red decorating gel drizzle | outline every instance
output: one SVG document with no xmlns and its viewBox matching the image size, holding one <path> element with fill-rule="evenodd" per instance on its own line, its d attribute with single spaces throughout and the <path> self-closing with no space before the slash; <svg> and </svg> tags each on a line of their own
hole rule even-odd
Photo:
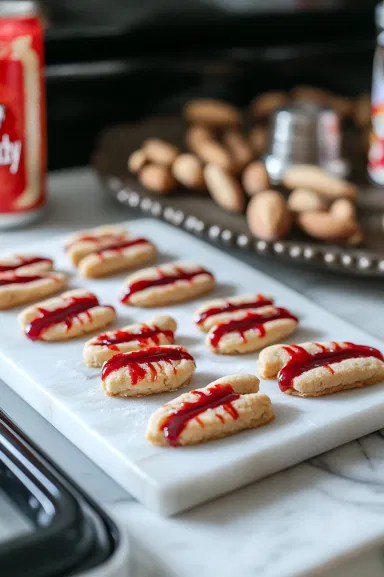
<svg viewBox="0 0 384 577">
<path fill-rule="evenodd" d="M 65 247 L 66 252 L 73 246 L 79 242 L 93 242 L 99 244 L 107 240 L 116 241 L 124 240 L 124 234 L 114 234 L 106 234 L 101 236 L 99 235 L 86 234 L 79 237 L 69 243 Z"/>
<path fill-rule="evenodd" d="M 375 357 L 384 361 L 384 357 L 380 351 L 374 348 L 362 345 L 358 345 L 348 342 L 342 343 L 343 347 L 338 343 L 334 342 L 332 351 L 318 343 L 314 343 L 321 349 L 318 352 L 312 353 L 307 352 L 303 347 L 296 345 L 288 345 L 283 347 L 290 355 L 290 359 L 280 371 L 278 377 L 279 387 L 283 392 L 293 388 L 293 382 L 295 378 L 312 369 L 319 367 L 324 367 L 334 375 L 334 370 L 328 365 L 338 363 L 351 358 L 360 358 Z"/>
<path fill-rule="evenodd" d="M 10 264 L 0 265 L 0 273 L 3 272 L 12 271 L 25 266 L 45 262 L 53 264 L 52 259 L 40 257 L 24 257 L 18 256 L 15 258 L 19 259 L 18 264 Z"/>
<path fill-rule="evenodd" d="M 178 439 L 186 426 L 190 420 L 196 419 L 201 427 L 205 427 L 203 423 L 197 416 L 209 409 L 213 409 L 222 406 L 225 411 L 235 420 L 239 417 L 238 413 L 232 403 L 240 397 L 229 384 L 218 384 L 210 387 L 205 391 L 201 391 L 195 390 L 190 392 L 196 396 L 196 401 L 187 401 L 183 403 L 181 407 L 167 417 L 161 427 L 168 442 L 168 444 L 174 447 L 178 446 Z M 216 417 L 224 424 L 224 419 L 222 415 L 217 414 Z"/>
<path fill-rule="evenodd" d="M 81 313 L 85 313 L 90 321 L 92 318 L 88 310 L 99 305 L 99 302 L 96 296 L 90 295 L 80 297 L 71 297 L 65 300 L 69 303 L 61 307 L 53 310 L 48 310 L 41 307 L 36 308 L 40 312 L 40 316 L 30 322 L 25 329 L 26 336 L 32 340 L 38 340 L 46 330 L 55 324 L 62 322 L 65 322 L 68 330 L 72 327 L 74 318 L 78 316 Z"/>
<path fill-rule="evenodd" d="M 129 301 L 130 297 L 137 292 L 150 288 L 171 284 L 181 280 L 188 281 L 192 281 L 197 275 L 205 274 L 214 277 L 211 273 L 202 268 L 197 269 L 193 271 L 185 271 L 178 267 L 174 267 L 176 271 L 174 274 L 166 274 L 162 273 L 161 269 L 156 269 L 159 274 L 159 278 L 138 280 L 127 287 L 121 298 L 121 302 L 125 303 Z"/>
<path fill-rule="evenodd" d="M 316 345 L 320 348 L 322 352 L 327 352 L 328 350 L 325 346 L 320 343 L 316 343 Z M 329 371 L 332 375 L 335 372 L 330 365 L 324 365 L 324 368 Z M 337 347 L 339 346 L 336 342 L 335 345 Z"/>
<path fill-rule="evenodd" d="M 264 314 L 253 313 L 249 313 L 242 319 L 225 322 L 221 323 L 214 327 L 209 337 L 211 345 L 216 348 L 219 344 L 221 339 L 227 334 L 233 332 L 238 332 L 240 335 L 243 342 L 246 342 L 245 336 L 245 332 L 252 329 L 258 330 L 260 337 L 264 337 L 266 333 L 264 325 L 266 323 L 275 320 L 286 319 L 299 320 L 287 310 L 283 308 L 275 308 L 272 312 Z"/>
<path fill-rule="evenodd" d="M 48 278 L 41 275 L 19 275 L 15 274 L 7 278 L 3 279 L 0 278 L 0 286 L 3 286 L 15 284 L 25 284 L 30 283 L 32 282 L 46 278 Z"/>
<path fill-rule="evenodd" d="M 98 250 L 93 253 L 101 260 L 103 260 L 105 252 L 112 250 L 115 252 L 120 252 L 127 248 L 131 248 L 131 247 L 145 244 L 150 245 L 151 243 L 145 238 L 133 238 L 130 240 L 125 240 L 120 242 L 116 242 L 112 244 L 109 244 Z"/>
<path fill-rule="evenodd" d="M 180 348 L 161 347 L 149 347 L 143 350 L 127 352 L 116 355 L 104 363 L 102 370 L 102 379 L 104 380 L 112 373 L 122 368 L 126 368 L 130 376 L 132 385 L 135 385 L 146 376 L 146 367 L 141 365 L 147 365 L 151 372 L 152 380 L 157 380 L 157 370 L 153 363 L 163 362 L 170 363 L 184 359 L 194 361 L 193 357 L 186 351 Z"/>
<path fill-rule="evenodd" d="M 258 295 L 255 300 L 239 303 L 235 303 L 227 302 L 220 306 L 210 308 L 200 313 L 195 316 L 195 320 L 196 324 L 200 325 L 204 323 L 206 319 L 210 317 L 218 314 L 249 309 L 259 308 L 264 306 L 273 304 L 273 300 L 262 296 Z"/>
<path fill-rule="evenodd" d="M 106 246 L 99 250 L 95 251 L 95 254 L 102 256 L 105 251 L 121 251 L 127 248 L 140 245 L 147 244 L 151 244 L 148 240 L 144 238 L 137 238 L 135 239 L 127 240 L 110 244 Z"/>
<path fill-rule="evenodd" d="M 163 335 L 166 337 L 170 344 L 174 342 L 174 332 L 170 330 L 163 330 L 155 326 L 152 328 L 148 326 L 144 325 L 139 332 L 131 332 L 120 330 L 114 332 L 113 336 L 103 334 L 98 337 L 95 345 L 100 346 L 106 346 L 111 350 L 119 351 L 118 344 L 126 343 L 137 340 L 140 344 L 148 342 L 151 339 L 156 345 L 160 344 L 159 336 Z"/>
</svg>

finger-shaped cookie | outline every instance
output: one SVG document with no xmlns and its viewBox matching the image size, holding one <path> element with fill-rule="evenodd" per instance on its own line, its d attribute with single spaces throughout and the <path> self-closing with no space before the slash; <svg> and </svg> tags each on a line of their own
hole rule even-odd
<svg viewBox="0 0 384 577">
<path fill-rule="evenodd" d="M 125 284 L 121 297 L 121 301 L 123 304 L 141 307 L 153 307 L 187 301 L 195 298 L 212 290 L 215 285 L 214 275 L 199 265 L 193 263 L 183 262 L 173 262 L 161 266 L 143 269 L 133 274 L 127 278 Z"/>
<path fill-rule="evenodd" d="M 127 230 L 123 227 L 119 225 L 105 225 L 85 231 L 77 232 L 69 236 L 65 243 L 65 250 L 73 265 L 77 266 L 81 259 L 92 252 L 96 251 L 113 242 L 118 242 L 130 237 L 129 236 Z"/>
<path fill-rule="evenodd" d="M 108 396 L 137 397 L 176 390 L 189 384 L 195 369 L 195 360 L 184 347 L 168 345 L 170 346 L 157 346 L 115 355 L 104 363 L 102 370 L 102 388 Z"/>
<path fill-rule="evenodd" d="M 10 255 L 6 257 L 0 258 L 0 273 L 14 271 L 20 274 L 25 273 L 29 274 L 49 271 L 53 269 L 53 260 L 47 257 L 31 255 L 22 255 L 16 254 L 14 255 Z"/>
<path fill-rule="evenodd" d="M 259 350 L 269 344 L 284 338 L 296 330 L 298 323 L 298 319 L 286 309 L 269 306 L 257 312 L 247 312 L 242 317 L 235 320 L 219 323 L 211 328 L 206 337 L 206 344 L 210 350 L 217 354 L 242 354 Z"/>
<path fill-rule="evenodd" d="M 271 402 L 268 396 L 258 393 L 259 381 L 256 376 L 248 374 L 237 374 L 221 378 L 213 382 L 206 387 L 183 394 L 155 411 L 150 417 L 147 428 L 146 439 L 154 445 L 175 447 L 186 445 L 193 445 L 231 435 L 246 429 L 255 428 L 266 424 L 274 419 L 274 415 Z"/>
<path fill-rule="evenodd" d="M 285 393 L 298 396 L 309 397 L 314 397 L 334 393 L 339 391 L 371 385 L 384 381 L 384 357 L 380 351 L 372 347 L 346 342 L 309 342 L 298 345 L 276 345 L 268 348 L 261 352 L 258 365 L 259 372 L 262 377 L 271 378 L 277 376 L 280 389 Z"/>
<path fill-rule="evenodd" d="M 10 272 L 0 273 L 0 309 L 2 310 L 11 308 L 58 292 L 64 288 L 67 284 L 68 280 L 66 275 L 60 273 L 42 272 L 38 274 L 22 273 L 17 270 L 17 272 Z"/>
<path fill-rule="evenodd" d="M 121 240 L 112 240 L 96 250 L 91 252 L 81 259 L 78 265 L 78 269 L 82 276 L 90 278 L 96 278 L 106 276 L 123 270 L 136 268 L 154 259 L 156 255 L 156 248 L 153 243 L 146 239 L 141 237 L 137 238 L 126 237 L 121 237 Z"/>
<path fill-rule="evenodd" d="M 195 311 L 193 319 L 196 325 L 202 331 L 207 332 L 213 326 L 221 322 L 238 319 L 244 317 L 244 310 L 253 311 L 269 305 L 273 304 L 273 298 L 259 294 L 247 294 L 228 298 L 216 299 L 206 303 Z"/>
<path fill-rule="evenodd" d="M 84 289 L 79 289 L 66 292 L 55 298 L 46 300 L 29 307 L 19 314 L 19 323 L 25 334 L 30 340 L 57 341 L 68 340 L 99 329 L 109 324 L 115 319 L 116 314 L 113 306 L 102 306 L 95 295 L 91 292 Z"/>
<path fill-rule="evenodd" d="M 98 335 L 87 342 L 84 347 L 83 356 L 86 365 L 92 367 L 101 367 L 103 363 L 118 353 L 122 353 L 145 348 L 151 346 L 165 345 L 174 343 L 174 333 L 177 327 L 176 321 L 172 317 L 165 315 L 158 315 L 147 323 L 136 323 L 115 331 L 111 331 Z"/>
</svg>

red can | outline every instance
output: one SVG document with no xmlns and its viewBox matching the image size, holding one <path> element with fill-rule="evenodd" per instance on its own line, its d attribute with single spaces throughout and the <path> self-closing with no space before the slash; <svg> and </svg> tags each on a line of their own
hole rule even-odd
<svg viewBox="0 0 384 577">
<path fill-rule="evenodd" d="M 41 215 L 46 203 L 46 124 L 44 66 L 43 26 L 38 16 L 37 6 L 33 1 L 0 1 L 0 228 L 7 228 L 27 224 Z"/>
</svg>

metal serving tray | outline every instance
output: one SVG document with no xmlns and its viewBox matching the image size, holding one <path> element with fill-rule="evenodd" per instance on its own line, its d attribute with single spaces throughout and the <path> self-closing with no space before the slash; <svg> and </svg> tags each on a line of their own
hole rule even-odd
<svg viewBox="0 0 384 577">
<path fill-rule="evenodd" d="M 370 186 L 367 182 L 362 183 L 359 205 L 360 218 L 366 234 L 365 246 L 361 248 L 344 247 L 315 242 L 298 231 L 294 231 L 288 239 L 274 242 L 254 239 L 248 230 L 244 215 L 235 215 L 227 213 L 215 204 L 209 196 L 183 191 L 176 192 L 163 197 L 149 193 L 127 170 L 127 159 L 130 153 L 139 147 L 144 139 L 155 135 L 175 143 L 182 143 L 184 131 L 183 122 L 176 116 L 144 120 L 140 124 L 115 126 L 109 129 L 100 137 L 93 160 L 93 164 L 98 175 L 109 193 L 122 204 L 128 207 L 183 228 L 195 236 L 203 236 L 220 245 L 226 246 L 230 245 L 242 250 L 269 257 L 352 275 L 384 278 L 384 191 Z"/>
</svg>

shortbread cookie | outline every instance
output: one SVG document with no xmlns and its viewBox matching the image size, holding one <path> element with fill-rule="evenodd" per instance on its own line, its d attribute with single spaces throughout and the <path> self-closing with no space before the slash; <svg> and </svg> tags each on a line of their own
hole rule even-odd
<svg viewBox="0 0 384 577">
<path fill-rule="evenodd" d="M 164 315 L 158 315 L 147 323 L 138 323 L 127 326 L 115 331 L 110 331 L 93 338 L 85 344 L 83 354 L 84 361 L 87 366 L 94 367 L 101 367 L 103 363 L 118 353 L 122 353 L 145 348 L 150 346 L 174 344 L 174 333 L 177 327 L 177 323 L 172 317 Z"/>
<path fill-rule="evenodd" d="M 121 298 L 123 304 L 141 307 L 153 307 L 187 301 L 213 290 L 215 283 L 214 275 L 199 265 L 187 262 L 173 262 L 161 266 L 143 269 L 127 277 Z"/>
<path fill-rule="evenodd" d="M 195 360 L 186 349 L 181 346 L 157 346 L 125 353 L 117 354 L 104 363 L 102 370 L 102 388 L 108 396 L 137 397 L 176 390 L 189 384 L 195 369 Z"/>
<path fill-rule="evenodd" d="M 68 340 L 99 329 L 109 324 L 115 319 L 116 314 L 113 306 L 102 306 L 95 295 L 91 292 L 84 289 L 79 289 L 66 292 L 57 297 L 41 302 L 29 307 L 19 314 L 19 323 L 25 334 L 30 340 L 59 341 Z"/>
<path fill-rule="evenodd" d="M 60 273 L 44 272 L 32 274 L 30 273 L 20 273 L 17 268 L 17 272 L 8 272 L 0 273 L 0 310 L 12 308 L 41 298 L 58 292 L 66 286 L 68 281 L 66 275 Z"/>
<path fill-rule="evenodd" d="M 228 298 L 216 299 L 206 303 L 194 312 L 194 321 L 198 329 L 207 332 L 213 326 L 219 323 L 231 320 L 235 320 L 244 316 L 244 311 L 253 312 L 263 307 L 273 304 L 273 298 L 255 293 Z"/>
<path fill-rule="evenodd" d="M 93 252 L 84 257 L 78 265 L 78 269 L 82 276 L 90 278 L 96 278 L 106 276 L 124 270 L 137 268 L 155 259 L 156 253 L 156 248 L 153 243 L 146 239 L 141 237 L 135 238 L 127 237 L 119 241 L 112 241 L 104 247 Z"/>
<path fill-rule="evenodd" d="M 122 227 L 104 226 L 82 233 L 72 235 L 66 245 L 66 250 L 73 264 L 78 266 L 79 271 L 84 277 L 95 278 L 106 276 L 124 270 L 136 268 L 153 260 L 156 255 L 156 246 L 145 238 L 136 238 L 131 236 Z"/>
<path fill-rule="evenodd" d="M 85 231 L 77 232 L 69 236 L 65 244 L 65 250 L 73 265 L 77 266 L 84 257 L 94 251 L 102 248 L 112 242 L 118 242 L 129 236 L 127 230 L 123 227 L 119 225 L 105 225 Z"/>
<path fill-rule="evenodd" d="M 334 393 L 339 391 L 371 385 L 384 381 L 384 357 L 380 351 L 372 347 L 345 342 L 307 342 L 299 345 L 276 345 L 266 348 L 260 353 L 258 367 L 260 375 L 264 378 L 273 378 L 277 376 L 280 388 L 284 393 L 306 397 L 314 397 Z"/>
<path fill-rule="evenodd" d="M 249 374 L 235 374 L 218 379 L 206 387 L 183 394 L 155 411 L 149 419 L 146 435 L 146 440 L 155 445 L 173 447 L 198 444 L 230 435 L 246 429 L 255 428 L 266 424 L 274 419 L 274 415 L 271 402 L 268 396 L 258 393 L 259 387 L 259 381 L 256 376 Z"/>
<path fill-rule="evenodd" d="M 42 272 L 47 272 L 53 270 L 53 260 L 47 257 L 31 255 L 24 255 L 14 254 L 0 259 L 0 273 L 15 271 L 19 274 L 25 274 L 23 273 L 32 274 Z"/>
<path fill-rule="evenodd" d="M 243 312 L 243 316 L 234 320 L 226 321 L 213 326 L 208 333 L 206 339 L 206 344 L 209 349 L 217 354 L 242 354 L 256 351 L 287 336 L 295 331 L 298 325 L 298 319 L 286 309 L 270 306 L 262 308 L 259 312 Z"/>
</svg>

